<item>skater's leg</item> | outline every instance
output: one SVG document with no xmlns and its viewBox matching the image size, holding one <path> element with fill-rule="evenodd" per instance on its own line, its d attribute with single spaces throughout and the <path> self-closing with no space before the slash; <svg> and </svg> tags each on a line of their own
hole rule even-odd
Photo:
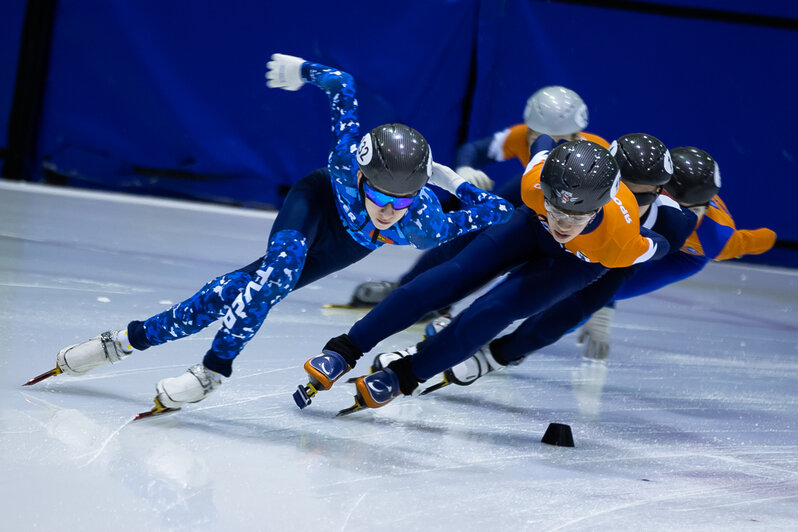
<svg viewBox="0 0 798 532">
<path fill-rule="evenodd" d="M 561 255 L 554 259 L 542 257 L 516 270 L 506 279 L 479 298 L 435 335 L 418 345 L 417 354 L 403 357 L 390 363 L 387 368 L 356 380 L 357 395 L 356 406 L 380 407 L 401 394 L 408 395 L 413 394 L 420 383 L 470 358 L 513 321 L 539 312 L 551 304 L 560 301 L 602 275 L 607 270 L 601 266 L 583 262 L 574 257 L 566 257 Z"/>
<path fill-rule="evenodd" d="M 527 319 L 514 331 L 490 342 L 490 349 L 495 359 L 503 366 L 516 362 L 531 353 L 555 342 L 568 332 L 586 320 L 595 312 L 611 301 L 618 288 L 633 275 L 637 266 L 628 268 L 614 269 L 609 271 L 599 279 L 563 300 Z"/>
<path fill-rule="evenodd" d="M 475 239 L 482 231 L 475 231 L 458 237 L 452 240 L 424 252 L 409 270 L 402 275 L 399 280 L 399 286 L 407 284 L 422 273 L 451 259 L 459 253 Z"/>
<path fill-rule="evenodd" d="M 350 329 L 349 335 L 362 352 L 367 352 L 383 339 L 410 326 L 426 313 L 453 303 L 522 262 L 537 248 L 536 239 L 544 231 L 533 212 L 528 209 L 518 209 L 507 223 L 494 226 L 483 232 L 469 245 L 452 259 L 423 273 L 411 282 L 397 289 Z"/>
<path fill-rule="evenodd" d="M 605 273 L 606 269 L 599 265 L 583 262 L 573 257 L 559 257 L 551 260 L 533 262 L 514 272 L 504 281 L 478 299 L 460 314 L 446 327 L 421 345 L 419 351 L 412 359 L 412 370 L 415 377 L 423 381 L 465 360 L 490 341 L 515 320 L 534 315 L 569 296 Z"/>
<path fill-rule="evenodd" d="M 227 308 L 222 321 L 222 327 L 216 335 L 210 349 L 203 360 L 203 364 L 208 368 L 227 377 L 232 373 L 232 361 L 258 331 L 271 308 L 293 290 L 299 279 L 307 252 L 306 240 L 301 233 L 291 230 L 283 230 L 273 236 L 266 254 L 260 267 Z"/>
</svg>

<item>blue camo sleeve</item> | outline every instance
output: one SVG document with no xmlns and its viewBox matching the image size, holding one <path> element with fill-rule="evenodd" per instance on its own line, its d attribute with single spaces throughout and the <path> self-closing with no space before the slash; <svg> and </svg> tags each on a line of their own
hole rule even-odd
<svg viewBox="0 0 798 532">
<path fill-rule="evenodd" d="M 351 75 L 343 71 L 315 63 L 305 62 L 302 67 L 302 78 L 321 89 L 327 94 L 330 102 L 332 142 L 328 163 L 331 175 L 338 185 L 352 189 L 356 189 L 355 151 L 359 142 L 360 130 L 358 118 L 358 105 L 355 95 L 355 82 Z"/>
<path fill-rule="evenodd" d="M 514 206 L 500 197 L 478 188 L 466 182 L 461 184 L 456 192 L 463 208 L 449 212 L 443 212 L 440 203 L 435 195 L 425 187 L 422 191 L 424 207 L 415 211 L 409 216 L 402 220 L 402 230 L 410 244 L 419 249 L 428 249 L 467 233 L 485 228 L 493 224 L 506 222 L 512 214 Z"/>
</svg>

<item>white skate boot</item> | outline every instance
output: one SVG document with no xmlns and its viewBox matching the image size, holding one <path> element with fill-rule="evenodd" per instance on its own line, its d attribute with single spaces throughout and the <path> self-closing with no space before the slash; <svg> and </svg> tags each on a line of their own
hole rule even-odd
<svg viewBox="0 0 798 532">
<path fill-rule="evenodd" d="M 57 354 L 57 367 L 64 373 L 74 376 L 82 375 L 97 367 L 110 363 L 116 363 L 132 353 L 133 349 L 128 340 L 126 330 L 120 331 L 107 331 L 85 342 L 66 347 Z"/>
<path fill-rule="evenodd" d="M 413 345 L 406 348 L 392 352 L 387 352 L 376 355 L 370 369 L 370 374 L 387 368 L 390 363 L 405 357 L 415 355 L 417 351 L 416 345 Z"/>
<path fill-rule="evenodd" d="M 497 362 L 493 356 L 488 343 L 473 355 L 464 361 L 443 372 L 443 380 L 440 382 L 424 390 L 420 395 L 425 395 L 446 386 L 453 384 L 464 386 L 470 385 L 481 377 L 491 372 L 503 369 L 505 366 Z"/>
<path fill-rule="evenodd" d="M 203 399 L 221 384 L 221 376 L 217 373 L 210 370 L 200 363 L 191 367 L 184 373 L 177 377 L 163 379 L 156 384 L 157 395 L 155 401 L 167 409 L 178 409 L 185 403 L 195 403 Z"/>
<path fill-rule="evenodd" d="M 118 362 L 132 353 L 133 348 L 129 343 L 126 329 L 117 331 L 107 331 L 85 342 L 69 346 L 63 349 L 57 354 L 56 367 L 29 380 L 23 385 L 30 386 L 50 377 L 64 373 L 74 376 L 85 374 L 94 368 L 105 364 Z"/>
</svg>

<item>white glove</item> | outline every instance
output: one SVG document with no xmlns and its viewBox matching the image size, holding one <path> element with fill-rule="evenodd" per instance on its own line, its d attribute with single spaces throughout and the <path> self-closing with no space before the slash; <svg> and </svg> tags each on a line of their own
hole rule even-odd
<svg viewBox="0 0 798 532">
<path fill-rule="evenodd" d="M 602 360 L 607 358 L 609 354 L 610 330 L 610 326 L 614 313 L 614 309 L 610 307 L 604 307 L 594 313 L 591 317 L 582 327 L 579 332 L 578 341 L 579 345 L 584 343 L 584 356 L 591 359 Z"/>
<path fill-rule="evenodd" d="M 432 174 L 428 183 L 440 187 L 454 195 L 457 189 L 465 180 L 453 170 L 447 166 L 434 162 L 433 161 Z"/>
<path fill-rule="evenodd" d="M 488 191 L 493 189 L 495 182 L 483 171 L 467 166 L 463 166 L 456 169 L 456 173 L 461 176 L 464 180 L 481 189 Z"/>
<path fill-rule="evenodd" d="M 295 91 L 302 87 L 304 81 L 301 76 L 301 68 L 305 60 L 298 57 L 276 53 L 272 55 L 271 60 L 267 63 L 266 82 L 267 86 L 271 88 L 281 88 L 285 90 Z"/>
</svg>

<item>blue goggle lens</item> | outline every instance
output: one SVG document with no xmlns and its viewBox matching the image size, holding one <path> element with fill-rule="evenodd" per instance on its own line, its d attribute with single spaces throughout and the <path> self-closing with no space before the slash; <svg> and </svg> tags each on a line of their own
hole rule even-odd
<svg viewBox="0 0 798 532">
<path fill-rule="evenodd" d="M 390 203 L 395 210 L 407 209 L 415 200 L 417 195 L 410 197 L 398 197 L 383 193 L 371 187 L 368 183 L 364 182 L 363 184 L 364 192 L 369 199 L 379 207 L 383 207 Z"/>
</svg>

